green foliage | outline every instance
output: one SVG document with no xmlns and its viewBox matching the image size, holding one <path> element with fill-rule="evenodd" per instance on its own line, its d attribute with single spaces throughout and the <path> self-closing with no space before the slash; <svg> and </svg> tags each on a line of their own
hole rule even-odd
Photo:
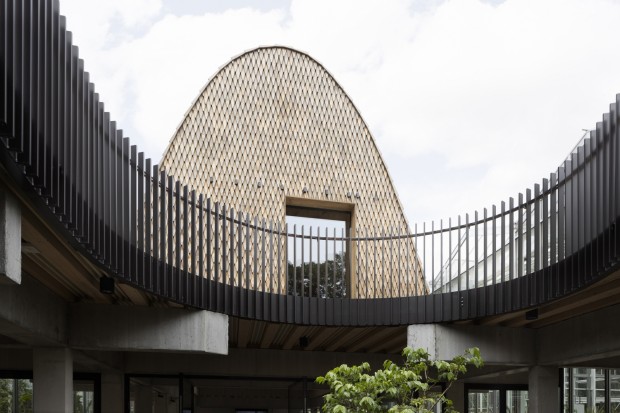
<svg viewBox="0 0 620 413">
<path fill-rule="evenodd" d="M 27 379 L 0 378 L 0 413 L 9 413 L 14 411 L 15 407 L 17 407 L 17 411 L 21 413 L 32 413 L 33 409 L 33 405 L 32 380 Z"/>
<path fill-rule="evenodd" d="M 310 296 L 324 298 L 345 298 L 347 295 L 346 274 L 345 253 L 336 253 L 333 260 L 326 260 L 319 263 L 311 262 L 305 262 L 297 266 L 289 261 L 287 264 L 288 277 L 287 282 L 288 293 L 291 295 L 297 295 Z"/>
<path fill-rule="evenodd" d="M 342 365 L 331 370 L 324 376 L 316 378 L 316 382 L 327 384 L 331 390 L 324 398 L 323 412 L 328 413 L 373 413 L 377 412 L 402 413 L 432 413 L 437 405 L 443 405 L 445 413 L 456 413 L 451 402 L 445 395 L 452 384 L 467 371 L 468 366 L 480 367 L 484 364 L 478 348 L 467 349 L 464 354 L 456 357 L 452 361 L 430 360 L 428 352 L 423 349 L 404 348 L 403 352 L 404 362 L 402 366 L 386 359 L 381 369 L 370 375 L 370 366 L 367 362 L 357 366 Z"/>
<path fill-rule="evenodd" d="M 19 387 L 19 407 L 18 411 L 21 413 L 33 413 L 33 388 L 32 381 L 28 379 L 18 379 Z"/>
<path fill-rule="evenodd" d="M 0 413 L 10 412 L 12 409 L 13 387 L 13 379 L 8 379 L 0 378 Z"/>
</svg>

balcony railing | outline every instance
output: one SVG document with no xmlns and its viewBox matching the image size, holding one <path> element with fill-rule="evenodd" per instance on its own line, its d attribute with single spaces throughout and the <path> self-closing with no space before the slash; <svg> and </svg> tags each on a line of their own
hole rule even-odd
<svg viewBox="0 0 620 413">
<path fill-rule="evenodd" d="M 5 170 L 30 193 L 39 211 L 87 257 L 124 282 L 182 304 L 242 317 L 279 322 L 331 325 L 382 325 L 467 319 L 527 308 L 570 293 L 617 269 L 620 246 L 617 228 L 620 215 L 619 124 L 620 94 L 610 111 L 562 166 L 525 193 L 478 212 L 410 228 L 357 228 L 338 234 L 322 228 L 288 228 L 281 222 L 267 222 L 211 201 L 169 176 L 134 147 L 104 109 L 69 33 L 55 1 L 0 0 L 0 87 L 0 129 L 3 145 L 0 153 Z"/>
</svg>

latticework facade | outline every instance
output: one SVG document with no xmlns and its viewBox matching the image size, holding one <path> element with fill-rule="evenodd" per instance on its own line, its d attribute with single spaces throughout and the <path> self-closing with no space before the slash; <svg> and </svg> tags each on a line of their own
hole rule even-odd
<svg viewBox="0 0 620 413">
<path fill-rule="evenodd" d="M 351 235 L 365 237 L 409 233 L 408 225 L 391 179 L 371 133 L 354 105 L 335 79 L 318 63 L 306 54 L 285 47 L 264 47 L 247 52 L 235 58 L 218 72 L 206 85 L 181 122 L 162 158 L 161 168 L 191 188 L 229 209 L 243 212 L 243 216 L 258 217 L 260 225 L 284 228 L 287 204 L 351 211 Z M 408 254 L 401 253 L 396 262 L 388 262 L 390 243 L 382 243 L 384 251 L 373 250 L 369 255 L 363 242 L 351 242 L 351 285 L 359 284 L 351 294 L 355 296 L 393 296 L 405 291 L 419 293 L 425 289 L 412 243 L 399 241 Z M 400 277 L 401 283 L 386 283 L 392 286 L 380 288 L 365 268 L 380 268 L 377 276 L 386 279 L 389 266 L 411 269 L 411 279 Z M 266 266 L 276 266 L 273 258 L 266 254 Z M 286 242 L 281 238 L 279 248 L 287 248 Z"/>
</svg>

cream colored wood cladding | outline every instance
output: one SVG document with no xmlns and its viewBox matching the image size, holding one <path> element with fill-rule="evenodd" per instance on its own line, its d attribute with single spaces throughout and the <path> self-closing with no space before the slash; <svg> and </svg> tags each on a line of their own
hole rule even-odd
<svg viewBox="0 0 620 413">
<path fill-rule="evenodd" d="M 285 224 L 286 198 L 305 199 L 310 207 L 314 200 L 348 204 L 353 212 L 353 235 L 367 236 L 409 233 L 408 225 L 388 171 L 369 130 L 353 103 L 332 76 L 318 63 L 306 54 L 285 47 L 265 47 L 249 51 L 235 58 L 225 66 L 208 82 L 187 113 L 172 138 L 161 162 L 162 169 L 191 188 L 226 206 L 274 227 Z M 403 249 L 400 258 L 391 257 L 392 271 L 388 272 L 389 262 L 385 255 L 390 247 L 387 241 L 380 251 L 368 251 L 363 242 L 352 243 L 353 283 L 365 283 L 351 290 L 354 296 L 399 295 L 411 294 L 425 290 L 412 242 L 400 242 Z M 379 293 L 368 269 L 379 266 L 377 276 L 392 282 Z M 266 266 L 278 266 L 269 256 L 268 250 Z M 278 275 L 270 275 L 265 282 L 273 284 Z M 282 237 L 279 248 L 287 247 Z M 264 248 L 277 250 L 277 245 Z"/>
</svg>

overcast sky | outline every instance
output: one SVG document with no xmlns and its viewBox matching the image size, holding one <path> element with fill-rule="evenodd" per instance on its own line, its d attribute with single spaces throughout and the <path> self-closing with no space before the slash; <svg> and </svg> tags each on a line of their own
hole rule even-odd
<svg viewBox="0 0 620 413">
<path fill-rule="evenodd" d="M 410 223 L 449 217 L 493 205 L 537 183 L 561 163 L 586 130 L 594 128 L 620 89 L 620 0 L 510 0 L 502 1 L 458 0 L 365 1 L 307 0 L 230 1 L 182 0 L 61 0 L 61 9 L 103 102 L 134 144 L 156 163 L 187 109 L 209 78 L 234 56 L 260 45 L 287 45 L 308 53 L 326 67 L 356 104 L 378 144 L 392 176 Z"/>
</svg>

